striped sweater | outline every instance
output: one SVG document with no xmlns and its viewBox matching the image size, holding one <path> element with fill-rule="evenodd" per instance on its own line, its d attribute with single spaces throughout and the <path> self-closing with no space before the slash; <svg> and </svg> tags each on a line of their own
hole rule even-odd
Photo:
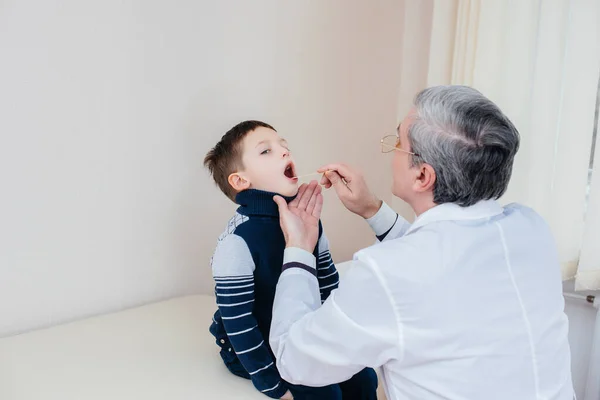
<svg viewBox="0 0 600 400">
<path fill-rule="evenodd" d="M 220 354 L 227 367 L 236 375 L 251 379 L 254 385 L 259 391 L 272 398 L 280 398 L 287 390 L 287 383 L 282 381 L 275 365 L 275 359 L 268 342 L 272 313 L 272 309 L 276 286 L 281 273 L 285 243 L 284 237 L 280 227 L 277 205 L 272 201 L 273 194 L 256 190 L 247 190 L 237 195 L 236 201 L 240 206 L 235 215 L 229 222 L 226 230 L 219 238 L 216 249 L 211 261 L 218 309 L 215 314 L 210 329 L 221 349 Z M 320 237 L 314 253 L 318 263 L 318 276 L 322 302 L 338 287 L 339 277 L 329 251 L 328 241 L 320 225 Z"/>
</svg>

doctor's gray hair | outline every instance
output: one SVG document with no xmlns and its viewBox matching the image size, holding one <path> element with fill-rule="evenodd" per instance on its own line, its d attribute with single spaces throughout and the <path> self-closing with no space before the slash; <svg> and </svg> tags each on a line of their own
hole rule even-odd
<svg viewBox="0 0 600 400">
<path fill-rule="evenodd" d="M 408 133 L 412 151 L 412 164 L 417 166 L 426 163 L 432 166 L 436 174 L 436 180 L 433 191 L 435 204 L 454 203 L 461 206 L 470 206 L 481 200 L 497 199 L 505 193 L 511 176 L 514 159 L 519 147 L 520 136 L 516 128 L 494 103 L 473 88 L 462 86 L 439 86 L 426 89 L 417 94 L 414 102 L 416 110 L 414 122 L 410 125 Z"/>
</svg>

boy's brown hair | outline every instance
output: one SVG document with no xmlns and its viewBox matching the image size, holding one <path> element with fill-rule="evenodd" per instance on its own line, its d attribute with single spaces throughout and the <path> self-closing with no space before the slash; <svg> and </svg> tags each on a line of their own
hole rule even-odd
<svg viewBox="0 0 600 400">
<path fill-rule="evenodd" d="M 234 202 L 237 193 L 229 183 L 228 180 L 229 175 L 243 168 L 241 148 L 241 144 L 245 136 L 259 127 L 263 127 L 277 131 L 270 125 L 260 121 L 250 120 L 239 123 L 228 131 L 215 146 L 206 155 L 204 161 L 204 165 L 210 172 L 215 182 L 224 194 Z"/>
</svg>

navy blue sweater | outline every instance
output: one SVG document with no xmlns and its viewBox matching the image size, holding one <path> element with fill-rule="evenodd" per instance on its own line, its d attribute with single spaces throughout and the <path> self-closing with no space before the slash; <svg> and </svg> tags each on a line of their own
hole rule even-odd
<svg viewBox="0 0 600 400">
<path fill-rule="evenodd" d="M 277 205 L 272 199 L 275 194 L 256 190 L 248 190 L 237 194 L 236 201 L 240 206 L 235 216 L 229 221 L 226 231 L 220 236 L 211 263 L 216 286 L 215 291 L 218 309 L 215 314 L 210 329 L 221 349 L 221 355 L 228 368 L 237 375 L 251 379 L 256 388 L 269 397 L 280 398 L 287 390 L 287 384 L 281 380 L 275 365 L 275 359 L 269 345 L 269 334 L 275 290 L 281 271 L 285 246 L 284 236 L 279 224 L 279 215 Z M 319 241 L 314 252 L 317 259 L 317 273 L 323 302 L 338 285 L 339 278 L 330 254 L 328 242 L 320 224 Z"/>
</svg>

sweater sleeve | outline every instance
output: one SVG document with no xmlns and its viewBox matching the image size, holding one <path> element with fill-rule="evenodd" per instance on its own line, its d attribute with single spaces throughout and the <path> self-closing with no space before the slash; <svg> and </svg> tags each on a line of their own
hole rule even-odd
<svg viewBox="0 0 600 400">
<path fill-rule="evenodd" d="M 257 324 L 257 320 L 253 314 L 254 300 L 254 279 L 253 275 L 255 266 L 251 254 L 245 241 L 235 234 L 231 234 L 219 241 L 212 262 L 213 277 L 216 283 L 215 289 L 218 307 L 220 311 L 225 330 L 235 353 L 244 368 L 248 373 L 254 385 L 259 391 L 272 398 L 280 398 L 286 393 L 287 387 L 280 377 L 270 351 L 268 342 L 265 342 Z"/>
<path fill-rule="evenodd" d="M 338 288 L 339 284 L 339 275 L 332 258 L 329 247 L 329 242 L 323 230 L 318 242 L 317 273 L 321 298 L 322 304 L 328 298 L 332 291 Z"/>
</svg>

